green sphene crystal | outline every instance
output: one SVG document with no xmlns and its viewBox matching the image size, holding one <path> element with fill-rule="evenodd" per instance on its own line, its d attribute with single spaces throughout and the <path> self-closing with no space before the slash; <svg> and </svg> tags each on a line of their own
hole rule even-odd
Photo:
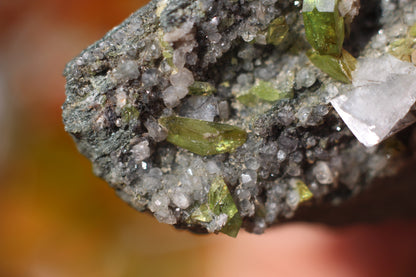
<svg viewBox="0 0 416 277">
<path fill-rule="evenodd" d="M 240 128 L 230 125 L 188 118 L 173 116 L 168 117 L 159 118 L 159 123 L 167 129 L 168 131 L 167 141 L 182 148 L 186 149 L 194 153 L 202 156 L 233 152 L 237 148 L 244 144 L 247 138 L 247 133 Z"/>
<path fill-rule="evenodd" d="M 253 95 L 255 95 L 259 98 L 266 101 L 272 102 L 283 99 L 288 98 L 292 98 L 294 94 L 284 92 L 278 89 L 270 82 L 260 80 L 257 85 L 253 86 L 250 91 Z"/>
<path fill-rule="evenodd" d="M 297 181 L 296 182 L 296 188 L 300 197 L 300 201 L 301 203 L 306 201 L 312 198 L 313 196 L 313 194 L 306 185 L 305 183 L 299 180 Z"/>
<path fill-rule="evenodd" d="M 213 94 L 216 90 L 214 86 L 211 84 L 207 82 L 204 82 L 196 81 L 189 87 L 188 87 L 190 96 L 191 95 L 209 95 Z"/>
<path fill-rule="evenodd" d="M 258 104 L 259 100 L 257 96 L 251 93 L 248 93 L 241 95 L 236 98 L 240 103 L 248 107 L 254 107 Z"/>
<path fill-rule="evenodd" d="M 132 106 L 126 106 L 122 109 L 121 114 L 121 116 L 124 121 L 127 122 L 128 122 L 133 119 L 139 119 L 140 115 L 140 113 L 138 109 Z"/>
<path fill-rule="evenodd" d="M 289 31 L 289 27 L 286 21 L 284 16 L 280 16 L 272 21 L 269 26 L 267 31 L 266 40 L 268 44 L 272 44 L 276 46 L 280 45 L 287 37 Z"/>
<path fill-rule="evenodd" d="M 416 24 L 412 25 L 409 29 L 408 33 L 409 37 L 414 38 L 416 38 Z"/>
<path fill-rule="evenodd" d="M 237 208 L 225 182 L 224 182 L 223 178 L 218 176 L 214 180 L 211 185 L 208 195 L 208 203 L 202 205 L 195 210 L 191 215 L 191 219 L 207 223 L 212 220 L 214 215 L 226 214 L 228 219 L 225 225 L 220 231 L 232 237 L 236 237 L 240 229 L 242 222 L 242 220 Z"/>
<path fill-rule="evenodd" d="M 310 51 L 306 54 L 310 60 L 314 65 L 333 78 L 339 81 L 346 83 L 351 83 L 352 79 L 352 73 L 356 67 L 356 60 L 353 56 L 343 49 L 341 53 L 343 53 L 339 57 L 330 55 L 321 55 L 314 51 Z"/>
<path fill-rule="evenodd" d="M 344 24 L 344 18 L 339 14 L 338 7 L 338 0 L 305 0 L 303 3 L 303 10 L 302 8 L 305 29 L 306 37 L 312 47 L 322 55 L 340 55 L 341 53 L 345 35 Z"/>
<path fill-rule="evenodd" d="M 394 56 L 403 61 L 410 62 L 412 62 L 412 55 L 416 49 L 416 24 L 414 24 L 414 25 L 410 27 L 408 32 L 406 38 L 401 38 L 394 41 L 390 43 L 389 48 L 389 53 Z"/>
<path fill-rule="evenodd" d="M 194 221 L 196 221 L 208 223 L 213 220 L 212 215 L 212 213 L 208 205 L 208 204 L 205 203 L 197 208 L 198 209 L 195 209 L 191 215 L 191 222 Z"/>
</svg>

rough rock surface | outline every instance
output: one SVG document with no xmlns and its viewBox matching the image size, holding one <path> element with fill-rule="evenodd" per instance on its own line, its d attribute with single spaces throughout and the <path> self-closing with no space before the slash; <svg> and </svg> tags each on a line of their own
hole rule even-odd
<svg viewBox="0 0 416 277">
<path fill-rule="evenodd" d="M 199 232 L 219 232 L 231 221 L 227 212 L 212 212 L 203 218 L 196 216 L 210 200 L 210 190 L 220 177 L 225 183 L 243 221 L 242 227 L 252 232 L 261 233 L 268 227 L 280 221 L 296 217 L 299 208 L 337 205 L 366 189 L 374 179 L 395 174 L 410 155 L 409 130 L 376 147 L 366 148 L 357 141 L 329 103 L 332 98 L 351 89 L 351 85 L 342 84 L 328 77 L 311 64 L 304 53 L 310 47 L 305 38 L 301 10 L 301 1 L 255 0 L 251 1 L 199 0 L 195 1 L 175 0 L 153 1 L 133 14 L 99 41 L 89 47 L 67 65 L 64 74 L 67 79 L 66 100 L 63 106 L 63 117 L 66 131 L 72 135 L 80 151 L 92 161 L 95 174 L 107 181 L 121 198 L 140 211 L 150 211 L 159 221 Z M 405 36 L 408 28 L 416 22 L 416 1 L 392 0 L 362 0 L 360 15 L 351 27 L 351 36 L 344 46 L 356 57 L 377 57 L 386 53 L 391 40 Z M 175 115 L 238 126 L 247 132 L 247 141 L 234 152 L 208 156 L 200 156 L 166 142 L 167 130 L 157 122 L 159 118 Z M 284 17 L 289 30 L 278 46 L 269 43 L 267 33 L 273 21 Z M 287 95 L 280 100 L 265 101 L 252 94 L 263 84 L 268 84 Z M 214 88 L 212 93 L 190 95 L 191 88 L 196 81 Z M 298 184 L 305 184 L 314 196 L 305 202 Z"/>
</svg>

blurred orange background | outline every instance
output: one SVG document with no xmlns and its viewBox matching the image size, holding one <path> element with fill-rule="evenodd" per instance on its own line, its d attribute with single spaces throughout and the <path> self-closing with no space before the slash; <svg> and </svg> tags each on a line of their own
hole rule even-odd
<svg viewBox="0 0 416 277">
<path fill-rule="evenodd" d="M 336 229 L 318 225 L 292 224 L 272 229 L 261 236 L 241 233 L 236 240 L 220 235 L 202 236 L 176 230 L 170 226 L 158 223 L 153 217 L 135 211 L 118 198 L 107 184 L 93 175 L 89 161 L 79 154 L 70 136 L 64 132 L 60 107 L 64 101 L 65 80 L 62 75 L 65 64 L 146 2 L 129 0 L 121 1 L 106 0 L 74 1 L 54 0 L 0 0 L 0 221 L 0 277 L 29 276 L 110 276 L 369 276 L 416 276 L 416 221 L 383 222 L 376 225 L 362 225 Z"/>
</svg>

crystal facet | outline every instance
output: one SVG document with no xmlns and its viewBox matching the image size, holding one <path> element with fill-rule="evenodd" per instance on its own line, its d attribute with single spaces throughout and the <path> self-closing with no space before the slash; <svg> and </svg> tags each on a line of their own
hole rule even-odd
<svg viewBox="0 0 416 277">
<path fill-rule="evenodd" d="M 192 213 L 191 218 L 195 220 L 211 224 L 212 225 L 218 225 L 213 229 L 221 228 L 220 231 L 232 237 L 236 237 L 242 224 L 242 220 L 237 208 L 225 182 L 222 177 L 216 177 L 212 183 L 208 195 L 208 203 L 200 206 Z M 221 218 L 221 214 L 227 221 L 214 222 Z"/>
<path fill-rule="evenodd" d="M 349 54 L 346 50 L 342 49 L 342 53 L 340 57 L 329 55 L 320 55 L 314 51 L 307 52 L 308 57 L 313 64 L 327 74 L 333 78 L 342 82 L 347 83 L 351 83 L 352 77 L 351 72 L 355 70 L 356 62 L 355 58 Z"/>
<path fill-rule="evenodd" d="M 168 131 L 167 141 L 178 146 L 200 155 L 213 155 L 223 153 L 232 152 L 246 141 L 246 137 L 247 135 L 245 131 L 237 127 L 229 125 L 181 117 L 171 116 L 158 119 L 160 124 L 165 127 Z"/>
<path fill-rule="evenodd" d="M 344 27 L 344 19 L 340 15 L 338 8 L 338 0 L 305 0 L 303 4 L 303 14 L 306 36 L 309 42 L 315 50 L 316 50 L 322 55 L 340 55 L 344 39 L 345 34 Z"/>
<path fill-rule="evenodd" d="M 354 73 L 353 89 L 348 93 L 339 96 L 331 101 L 332 104 L 349 128 L 361 143 L 368 147 L 376 145 L 393 133 L 411 124 L 415 119 L 412 115 L 408 115 L 409 111 L 415 103 L 416 99 L 416 68 L 410 63 L 401 61 L 389 55 L 383 57 L 374 59 L 369 58 L 361 62 L 358 68 Z"/>
</svg>

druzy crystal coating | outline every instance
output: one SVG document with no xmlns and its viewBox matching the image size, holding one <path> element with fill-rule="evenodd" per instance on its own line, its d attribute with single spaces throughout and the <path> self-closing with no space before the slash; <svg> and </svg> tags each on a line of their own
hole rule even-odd
<svg viewBox="0 0 416 277">
<path fill-rule="evenodd" d="M 342 84 L 348 79 L 354 64 L 347 54 L 330 54 L 315 49 L 316 64 L 335 78 L 329 78 L 315 67 L 306 56 L 311 47 L 326 46 L 308 42 L 302 17 L 300 1 L 254 0 L 250 1 L 202 0 L 153 0 L 67 64 L 64 74 L 67 80 L 63 117 L 66 131 L 71 134 L 79 150 L 92 162 L 94 173 L 108 182 L 119 196 L 137 210 L 151 213 L 158 221 L 200 233 L 224 233 L 235 236 L 240 227 L 251 232 L 262 233 L 267 227 L 289 220 L 296 220 L 301 212 L 340 207 L 354 195 L 365 190 L 374 178 L 395 173 L 403 158 L 400 153 L 393 158 L 387 144 L 367 149 L 354 136 L 330 103 L 334 98 L 348 95 L 358 83 Z M 370 41 L 351 41 L 360 47 L 356 53 L 360 60 L 385 54 L 390 38 L 405 38 L 404 32 L 416 22 L 416 1 L 369 0 L 362 3 L 363 18 L 369 18 L 370 31 L 358 28 Z M 347 24 L 357 13 L 357 0 L 344 0 L 340 2 L 315 1 L 311 12 L 330 12 L 334 21 L 335 6 L 322 8 L 321 3 L 338 3 L 339 15 Z M 383 88 L 387 85 L 400 90 L 404 82 L 411 87 L 413 81 L 407 77 L 393 78 L 391 82 L 378 84 Z M 362 79 L 351 75 L 354 82 L 363 79 L 369 80 L 380 75 L 366 69 Z M 327 49 L 337 49 L 340 44 L 338 36 Z M 367 84 L 364 88 L 374 95 L 378 88 Z M 398 143 L 407 146 L 406 136 L 397 136 Z M 373 14 L 375 4 L 380 8 L 382 19 Z M 316 212 L 310 219 L 323 220 Z M 334 37 L 322 34 L 323 40 Z M 403 69 L 399 63 L 396 73 Z"/>
</svg>

